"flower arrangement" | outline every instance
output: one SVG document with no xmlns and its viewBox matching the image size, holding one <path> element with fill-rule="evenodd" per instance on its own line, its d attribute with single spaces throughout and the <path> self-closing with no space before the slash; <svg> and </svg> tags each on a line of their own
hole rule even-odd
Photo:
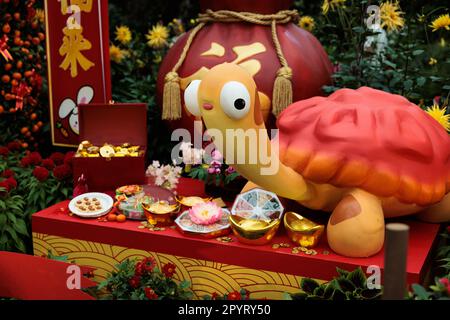
<svg viewBox="0 0 450 320">
<path fill-rule="evenodd" d="M 146 174 L 154 179 L 154 184 L 162 187 L 171 190 L 175 189 L 179 181 L 179 178 L 182 172 L 182 168 L 178 166 L 166 165 L 161 165 L 158 160 L 153 162 L 147 169 Z"/>
<path fill-rule="evenodd" d="M 192 222 L 201 225 L 210 225 L 215 223 L 221 219 L 222 215 L 222 209 L 213 202 L 207 202 L 205 203 L 200 203 L 193 206 L 189 211 L 189 216 Z"/>
<path fill-rule="evenodd" d="M 224 163 L 222 154 L 216 149 L 212 151 L 208 163 L 202 163 L 202 159 L 206 158 L 204 149 L 193 148 L 191 143 L 182 143 L 180 147 L 182 154 L 182 158 L 184 165 L 184 172 L 191 178 L 202 180 L 207 184 L 214 184 L 218 186 L 222 184 L 228 184 L 240 176 L 233 167 Z"/>
<path fill-rule="evenodd" d="M 96 289 L 97 293 L 102 295 L 103 299 L 126 299 L 131 300 L 158 300 L 169 299 L 182 300 L 191 299 L 193 295 L 189 288 L 191 284 L 187 281 L 183 281 L 179 282 L 174 279 L 176 275 L 176 266 L 170 262 L 163 265 L 161 269 L 158 268 L 156 261 L 153 257 L 147 257 L 140 261 L 132 260 L 127 259 L 115 267 L 118 269 L 108 276 L 107 279 L 99 284 Z"/>
</svg>

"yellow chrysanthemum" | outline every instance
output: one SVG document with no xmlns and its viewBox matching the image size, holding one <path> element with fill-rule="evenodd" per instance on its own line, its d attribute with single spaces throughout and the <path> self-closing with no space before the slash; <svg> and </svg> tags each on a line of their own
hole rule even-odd
<svg viewBox="0 0 450 320">
<path fill-rule="evenodd" d="M 346 0 L 324 0 L 324 1 L 321 7 L 322 11 L 322 13 L 326 15 L 329 11 L 330 9 L 333 11 L 340 7 L 345 7 L 345 4 Z"/>
<path fill-rule="evenodd" d="M 115 62 L 117 63 L 121 63 L 122 61 L 128 54 L 125 50 L 123 50 L 118 47 L 114 45 L 111 45 L 110 48 L 110 59 Z"/>
<path fill-rule="evenodd" d="M 44 23 L 45 19 L 45 13 L 43 9 L 36 9 L 36 10 L 35 14 L 34 19 L 38 20 L 40 23 Z"/>
<path fill-rule="evenodd" d="M 314 28 L 315 24 L 315 22 L 313 18 L 309 16 L 304 16 L 299 20 L 299 24 L 298 25 L 302 28 L 311 32 Z"/>
<path fill-rule="evenodd" d="M 117 26 L 115 32 L 116 38 L 114 38 L 124 45 L 128 44 L 131 40 L 132 39 L 132 35 L 130 29 L 126 26 L 119 26 L 118 28 Z"/>
<path fill-rule="evenodd" d="M 446 112 L 446 108 L 441 109 L 437 104 L 435 104 L 431 107 L 427 108 L 426 112 L 443 126 L 445 130 L 450 131 L 450 116 L 449 114 L 445 114 Z"/>
<path fill-rule="evenodd" d="M 438 61 L 436 61 L 438 60 L 432 57 L 429 59 L 428 65 L 429 63 L 429 65 L 433 65 L 437 64 Z"/>
<path fill-rule="evenodd" d="M 402 12 L 398 2 L 387 1 L 381 4 L 380 9 L 380 18 L 382 22 L 381 27 L 385 28 L 389 31 L 396 31 L 403 28 L 405 22 L 402 16 L 405 12 Z"/>
<path fill-rule="evenodd" d="M 148 45 L 153 48 L 159 48 L 163 47 L 167 45 L 167 40 L 169 36 L 169 32 L 168 28 L 160 24 L 157 24 L 150 29 L 146 35 Z"/>
<path fill-rule="evenodd" d="M 432 22 L 429 26 L 433 29 L 432 31 L 434 32 L 440 29 L 443 29 L 450 30 L 450 18 L 449 14 L 445 14 L 440 16 L 434 20 Z"/>
</svg>

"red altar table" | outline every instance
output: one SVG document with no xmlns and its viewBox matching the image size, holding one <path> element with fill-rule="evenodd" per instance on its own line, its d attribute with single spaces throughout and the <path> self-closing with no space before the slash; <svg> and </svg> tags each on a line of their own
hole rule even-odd
<svg viewBox="0 0 450 320">
<path fill-rule="evenodd" d="M 130 220 L 123 223 L 113 222 L 100 222 L 96 219 L 84 219 L 67 215 L 67 200 L 37 213 L 32 216 L 34 255 L 46 255 L 49 249 L 54 254 L 68 256 L 69 260 L 81 265 L 95 267 L 94 280 L 101 281 L 114 269 L 115 265 L 128 258 L 141 258 L 152 255 L 160 265 L 172 261 L 177 267 L 176 279 L 190 281 L 196 298 L 215 292 L 224 293 L 243 288 L 247 289 L 251 294 L 251 298 L 266 298 L 281 299 L 283 292 L 298 292 L 301 278 L 308 277 L 323 281 L 331 280 L 336 274 L 336 267 L 352 271 L 360 265 L 365 272 L 368 266 L 375 265 L 380 267 L 382 273 L 384 262 L 383 251 L 370 258 L 347 258 L 334 254 L 323 239 L 316 249 L 318 255 L 292 254 L 290 248 L 273 249 L 272 245 L 252 246 L 241 244 L 231 235 L 234 241 L 226 243 L 213 239 L 206 240 L 180 234 L 177 230 L 168 227 L 163 231 L 153 231 L 138 228 L 139 222 Z M 402 221 L 410 226 L 410 233 L 407 272 L 408 284 L 421 282 L 426 274 L 429 256 L 440 225 L 424 223 L 408 219 Z M 204 195 L 203 182 L 182 178 L 178 190 L 178 195 Z M 290 243 L 283 229 L 279 231 L 271 243 Z"/>
</svg>

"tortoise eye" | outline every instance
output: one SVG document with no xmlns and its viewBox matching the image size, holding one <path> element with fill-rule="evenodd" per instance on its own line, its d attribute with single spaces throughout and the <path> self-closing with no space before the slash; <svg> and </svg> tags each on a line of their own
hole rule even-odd
<svg viewBox="0 0 450 320">
<path fill-rule="evenodd" d="M 198 92 L 199 86 L 201 82 L 200 80 L 193 80 L 184 91 L 184 97 L 185 105 L 187 109 L 192 115 L 197 116 L 201 116 L 200 110 L 198 102 Z"/>
<path fill-rule="evenodd" d="M 226 83 L 222 88 L 220 95 L 220 103 L 223 110 L 229 117 L 236 119 L 241 119 L 249 112 L 250 108 L 250 95 L 245 85 L 239 82 L 235 81 L 231 81 Z"/>
</svg>

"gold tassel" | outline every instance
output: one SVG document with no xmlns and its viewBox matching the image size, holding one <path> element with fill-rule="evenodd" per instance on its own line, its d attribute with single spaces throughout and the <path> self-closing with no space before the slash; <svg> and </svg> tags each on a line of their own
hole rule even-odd
<svg viewBox="0 0 450 320">
<path fill-rule="evenodd" d="M 292 103 L 293 96 L 291 79 L 292 77 L 292 69 L 288 67 L 282 67 L 277 71 L 277 76 L 274 83 L 272 99 L 272 112 L 276 117 L 288 106 Z"/>
<path fill-rule="evenodd" d="M 177 120 L 181 118 L 181 97 L 180 80 L 179 76 L 177 72 L 171 71 L 166 74 L 165 79 L 163 94 L 163 103 L 162 120 Z"/>
</svg>

